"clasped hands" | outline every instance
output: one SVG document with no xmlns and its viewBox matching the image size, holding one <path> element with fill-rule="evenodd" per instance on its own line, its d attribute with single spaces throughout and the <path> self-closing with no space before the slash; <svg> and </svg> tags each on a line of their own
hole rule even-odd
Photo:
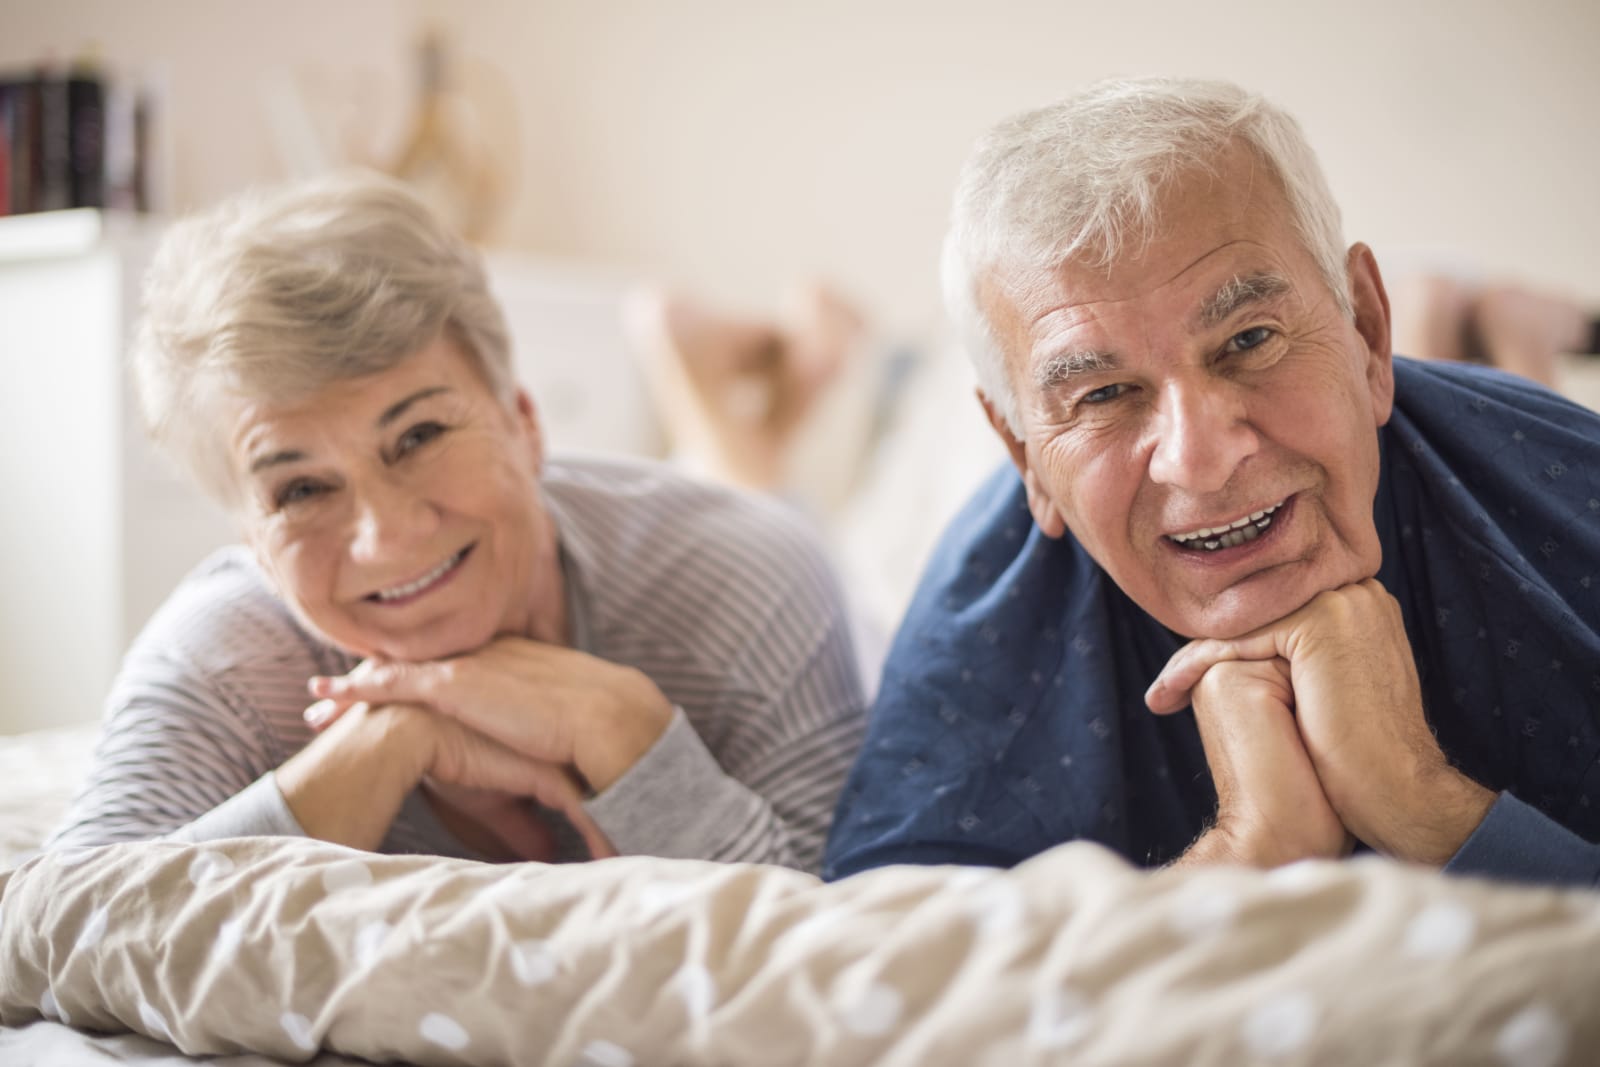
<svg viewBox="0 0 1600 1067">
<path fill-rule="evenodd" d="M 1357 839 L 1384 854 L 1437 866 L 1451 858 L 1493 805 L 1495 795 L 1450 766 L 1425 720 L 1419 684 L 1399 605 L 1375 579 L 1322 593 L 1287 617 L 1235 639 L 1195 639 L 1174 655 L 1145 695 L 1149 708 L 1162 715 L 1192 704 L 1219 799 L 1216 823 L 1191 846 L 1179 863 L 1233 862 L 1266 867 L 1301 859 L 1347 855 Z"/>
<path fill-rule="evenodd" d="M 408 790 L 422 783 L 443 820 L 467 840 L 486 832 L 515 859 L 549 859 L 553 847 L 549 831 L 521 803 L 527 797 L 568 817 L 596 858 L 617 853 L 582 807 L 586 794 L 606 790 L 644 755 L 670 724 L 673 708 L 645 674 L 574 650 L 517 637 L 502 637 L 476 651 L 448 659 L 413 663 L 367 660 L 345 676 L 312 678 L 307 687 L 319 700 L 306 715 L 323 740 L 359 732 L 380 735 L 393 763 L 405 768 L 394 776 Z"/>
</svg>

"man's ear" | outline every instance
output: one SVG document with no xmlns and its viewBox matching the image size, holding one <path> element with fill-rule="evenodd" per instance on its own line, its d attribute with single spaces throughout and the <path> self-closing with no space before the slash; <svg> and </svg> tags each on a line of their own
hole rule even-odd
<svg viewBox="0 0 1600 1067">
<path fill-rule="evenodd" d="M 1028 460 L 1025 443 L 1017 437 L 998 409 L 980 389 L 975 393 L 991 425 L 1000 437 L 1022 478 L 1030 512 L 1042 533 L 1053 540 L 1062 537 L 1066 529 L 1065 521 L 1044 489 Z"/>
<path fill-rule="evenodd" d="M 1394 394 L 1390 305 L 1386 290 L 1373 253 L 1365 243 L 1355 243 L 1347 255 L 1347 269 L 1355 327 L 1366 349 L 1365 372 L 1377 427 L 1386 424 L 1392 411 Z"/>
<path fill-rule="evenodd" d="M 541 426 L 536 407 L 526 388 L 517 387 L 515 399 L 515 414 L 519 430 L 523 433 L 529 447 L 535 474 L 543 473 L 544 449 Z"/>
</svg>

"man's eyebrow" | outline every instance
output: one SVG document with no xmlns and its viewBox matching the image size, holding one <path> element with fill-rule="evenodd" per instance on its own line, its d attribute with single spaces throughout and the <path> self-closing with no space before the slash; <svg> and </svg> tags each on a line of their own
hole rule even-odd
<svg viewBox="0 0 1600 1067">
<path fill-rule="evenodd" d="M 1113 354 L 1091 350 L 1070 350 L 1049 357 L 1038 366 L 1034 375 L 1034 384 L 1037 390 L 1043 391 L 1055 388 L 1079 375 L 1115 370 L 1121 366 L 1120 360 Z"/>
<path fill-rule="evenodd" d="M 1207 329 L 1217 327 L 1239 310 L 1252 304 L 1264 302 L 1291 292 L 1291 285 L 1282 275 L 1270 272 L 1262 272 L 1231 279 L 1221 287 L 1201 305 L 1197 316 L 1200 326 Z"/>
<path fill-rule="evenodd" d="M 443 393 L 449 392 L 450 388 L 446 386 L 435 386 L 422 389 L 404 398 L 388 408 L 380 415 L 377 421 L 378 428 L 384 428 L 402 416 L 409 407 L 427 398 Z"/>
</svg>

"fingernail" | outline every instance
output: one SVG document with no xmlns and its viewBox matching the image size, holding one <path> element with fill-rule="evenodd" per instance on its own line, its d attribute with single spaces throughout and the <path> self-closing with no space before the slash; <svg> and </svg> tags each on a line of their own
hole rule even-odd
<svg viewBox="0 0 1600 1067">
<path fill-rule="evenodd" d="M 324 698 L 311 705 L 304 711 L 303 716 L 305 720 L 311 727 L 318 728 L 329 719 L 335 710 L 336 706 L 335 702 Z"/>
</svg>

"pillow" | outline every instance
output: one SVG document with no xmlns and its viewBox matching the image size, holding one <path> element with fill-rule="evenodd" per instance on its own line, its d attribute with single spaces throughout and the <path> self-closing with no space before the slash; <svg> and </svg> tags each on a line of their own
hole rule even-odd
<svg viewBox="0 0 1600 1067">
<path fill-rule="evenodd" d="M 46 854 L 0 876 L 0 1022 L 15 1027 L 43 1017 L 94 1030 L 140 1032 L 197 1055 L 251 1051 L 300 1062 L 321 1050 L 419 1064 L 1017 1064 L 1030 1062 L 1220 1064 L 1260 1062 L 1553 1064 L 1590 1061 L 1600 1047 L 1600 895 L 1452 879 L 1378 859 L 1296 865 L 1268 873 L 1236 869 L 1140 872 L 1092 843 L 1066 844 L 1008 872 L 940 867 L 879 869 L 829 886 L 787 868 L 631 857 L 570 866 L 482 864 L 434 857 L 369 855 L 309 840 L 253 838 L 189 845 L 155 842 Z"/>
</svg>

